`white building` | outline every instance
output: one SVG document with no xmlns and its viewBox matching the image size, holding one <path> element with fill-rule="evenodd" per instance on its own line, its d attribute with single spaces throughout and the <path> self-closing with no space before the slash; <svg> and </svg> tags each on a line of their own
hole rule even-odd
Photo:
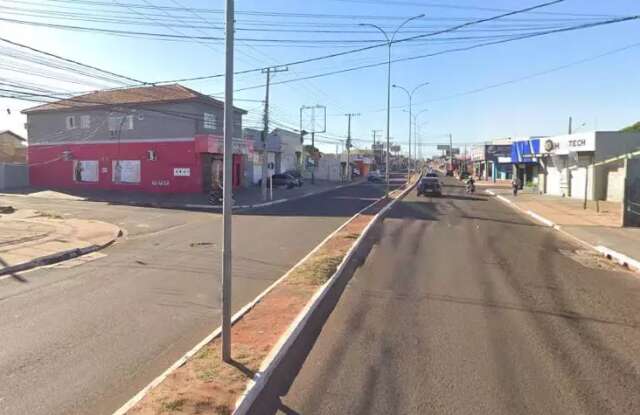
<svg viewBox="0 0 640 415">
<path fill-rule="evenodd" d="M 624 169 L 622 160 L 604 164 L 600 163 L 608 159 L 629 153 L 640 149 L 640 133 L 614 132 L 598 132 L 584 132 L 544 138 L 540 138 L 540 161 L 544 168 L 540 180 L 545 193 L 553 195 L 565 196 L 580 199 L 586 198 L 590 200 L 607 200 L 618 201 L 622 200 L 624 189 Z"/>
<path fill-rule="evenodd" d="M 291 170 L 300 170 L 301 166 L 303 147 L 302 141 L 300 133 L 295 132 L 279 128 L 275 128 L 271 134 L 273 135 L 280 141 L 280 161 L 278 166 L 277 173 L 280 173 Z"/>
</svg>

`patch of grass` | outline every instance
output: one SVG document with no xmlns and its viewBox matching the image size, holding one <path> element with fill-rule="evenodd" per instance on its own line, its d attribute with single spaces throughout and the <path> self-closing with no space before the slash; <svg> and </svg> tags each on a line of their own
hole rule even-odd
<svg viewBox="0 0 640 415">
<path fill-rule="evenodd" d="M 359 234 L 357 233 L 350 233 L 344 236 L 345 239 L 350 239 L 354 240 L 358 238 L 359 236 Z"/>
<path fill-rule="evenodd" d="M 183 407 L 186 402 L 186 399 L 178 399 L 168 402 L 163 402 L 161 406 L 161 410 L 164 412 L 169 412 L 178 411 L 182 410 Z"/>
<path fill-rule="evenodd" d="M 202 380 L 204 382 L 210 382 L 214 381 L 217 375 L 217 371 L 213 368 L 208 368 L 198 372 L 197 375 L 198 379 Z"/>
<path fill-rule="evenodd" d="M 48 218 L 53 219 L 64 219 L 64 217 L 58 214 L 51 213 L 47 212 L 37 211 L 37 213 L 39 216 Z"/>
<path fill-rule="evenodd" d="M 311 259 L 293 271 L 288 278 L 288 282 L 291 284 L 304 284 L 318 286 L 324 283 L 334 274 L 343 258 L 343 254 L 335 255 L 330 255 L 320 252 L 312 257 Z"/>
<path fill-rule="evenodd" d="M 232 410 L 226 405 L 219 405 L 214 408 L 215 412 L 216 415 L 230 415 L 232 414 Z"/>
</svg>

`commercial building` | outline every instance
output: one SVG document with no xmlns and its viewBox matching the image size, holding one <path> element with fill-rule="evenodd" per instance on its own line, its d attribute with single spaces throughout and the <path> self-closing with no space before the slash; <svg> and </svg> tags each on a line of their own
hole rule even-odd
<svg viewBox="0 0 640 415">
<path fill-rule="evenodd" d="M 510 139 L 505 140 L 495 140 L 491 142 L 475 145 L 471 149 L 471 157 L 473 165 L 473 175 L 481 178 L 485 180 L 493 180 L 491 181 L 510 179 L 512 171 L 511 162 L 511 146 Z"/>
<path fill-rule="evenodd" d="M 540 153 L 541 164 L 544 170 L 541 187 L 545 193 L 581 199 L 621 201 L 623 197 L 625 180 L 624 160 L 620 159 L 610 162 L 606 160 L 636 151 L 640 149 L 640 133 L 615 132 L 595 131 L 556 136 L 540 139 Z"/>
<path fill-rule="evenodd" d="M 213 185 L 221 183 L 223 164 L 223 123 L 224 103 L 178 84 L 155 86 L 99 91 L 34 107 L 23 111 L 27 116 L 29 174 L 32 185 L 42 187 L 87 189 L 132 190 L 150 192 L 207 192 Z M 252 142 L 242 138 L 242 116 L 247 112 L 234 107 L 233 170 L 233 187 L 246 185 L 244 167 L 253 153 Z"/>
<path fill-rule="evenodd" d="M 540 191 L 540 174 L 542 173 L 540 159 L 540 137 L 531 137 L 524 139 L 517 139 L 512 142 L 511 150 L 512 175 L 520 179 L 521 187 L 527 187 L 531 188 L 535 191 Z"/>
</svg>

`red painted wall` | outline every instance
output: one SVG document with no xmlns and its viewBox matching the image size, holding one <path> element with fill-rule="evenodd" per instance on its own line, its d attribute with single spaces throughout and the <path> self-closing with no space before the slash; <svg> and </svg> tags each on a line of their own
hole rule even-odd
<svg viewBox="0 0 640 415">
<path fill-rule="evenodd" d="M 28 146 L 28 160 L 31 185 L 39 187 L 88 189 L 129 190 L 152 192 L 169 192 L 182 193 L 202 191 L 202 168 L 200 154 L 196 153 L 194 141 L 153 142 L 117 143 L 39 145 Z M 140 184 L 126 184 L 112 183 L 112 160 L 141 160 Z M 74 160 L 99 160 L 99 181 L 94 183 L 75 182 L 73 172 Z M 176 167 L 191 169 L 189 177 L 174 177 L 173 172 Z M 155 161 L 148 160 L 147 150 L 154 150 L 157 156 Z M 63 151 L 71 151 L 72 160 L 62 160 Z"/>
</svg>

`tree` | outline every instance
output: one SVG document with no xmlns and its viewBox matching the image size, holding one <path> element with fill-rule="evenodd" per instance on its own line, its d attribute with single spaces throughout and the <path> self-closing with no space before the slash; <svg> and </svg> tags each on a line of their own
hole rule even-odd
<svg viewBox="0 0 640 415">
<path fill-rule="evenodd" d="M 640 122 L 636 122 L 636 123 L 630 126 L 626 127 L 621 130 L 623 132 L 640 132 Z"/>
</svg>

